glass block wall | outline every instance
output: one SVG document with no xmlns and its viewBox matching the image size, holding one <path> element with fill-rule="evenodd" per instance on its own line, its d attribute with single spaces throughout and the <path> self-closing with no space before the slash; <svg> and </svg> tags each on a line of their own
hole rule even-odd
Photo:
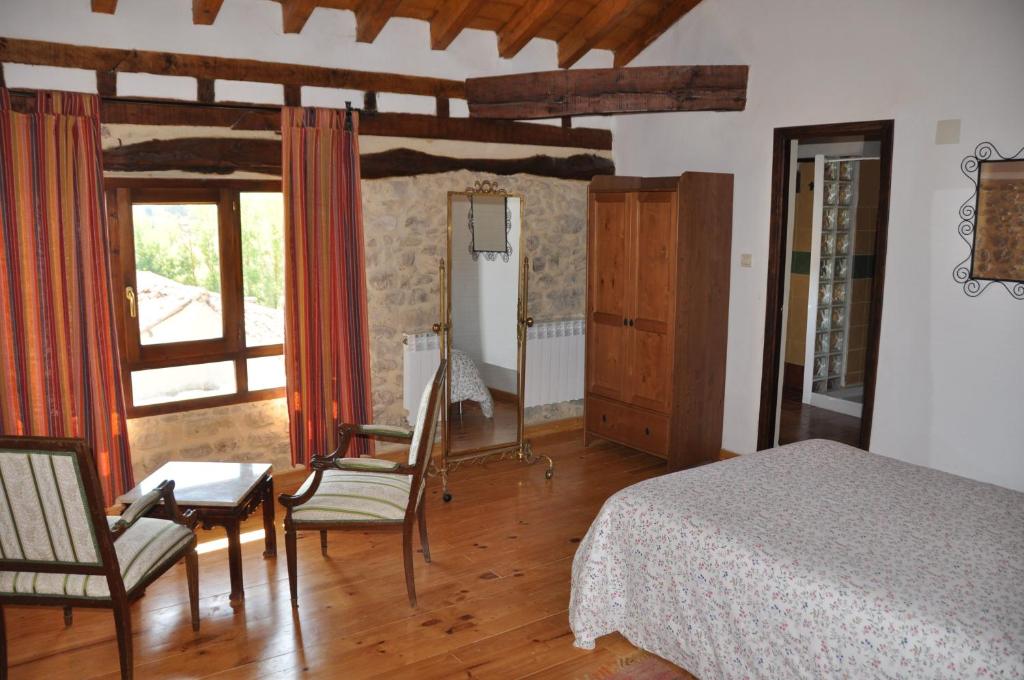
<svg viewBox="0 0 1024 680">
<path fill-rule="evenodd" d="M 857 192 L 858 162 L 827 158 L 824 168 L 823 206 L 816 327 L 812 389 L 816 393 L 826 394 L 845 387 L 847 347 L 853 262 L 853 239 Z"/>
</svg>

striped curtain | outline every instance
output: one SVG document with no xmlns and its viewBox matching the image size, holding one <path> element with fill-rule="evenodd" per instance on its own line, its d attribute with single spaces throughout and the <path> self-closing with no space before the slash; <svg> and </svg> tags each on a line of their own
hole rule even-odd
<svg viewBox="0 0 1024 680">
<path fill-rule="evenodd" d="M 341 422 L 370 423 L 372 416 L 368 342 L 368 330 L 358 140 L 358 114 L 335 110 L 285 107 L 282 111 L 283 158 L 282 171 L 285 212 L 286 286 L 286 322 L 285 353 L 292 459 L 295 464 L 308 464 L 313 455 L 329 453 L 336 445 L 338 426 Z M 368 446 L 360 440 L 349 452 L 354 456 L 368 451 Z"/>
<path fill-rule="evenodd" d="M 12 112 L 9 92 L 0 88 L 0 434 L 85 438 L 95 452 L 99 475 L 107 503 L 133 486 L 109 275 L 108 236 L 104 204 L 98 97 L 91 95 L 39 91 L 32 115 Z"/>
</svg>

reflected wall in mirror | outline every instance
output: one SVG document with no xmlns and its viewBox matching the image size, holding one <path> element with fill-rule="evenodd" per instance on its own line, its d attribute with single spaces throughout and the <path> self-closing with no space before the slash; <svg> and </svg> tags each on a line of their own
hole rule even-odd
<svg viewBox="0 0 1024 680">
<path fill-rule="evenodd" d="M 471 452 L 516 447 L 519 443 L 522 412 L 520 400 L 520 347 L 518 337 L 518 312 L 520 288 L 520 265 L 510 252 L 521 252 L 523 201 L 521 196 L 503 193 L 489 186 L 486 191 L 449 192 L 449 334 L 449 450 L 454 455 Z M 503 243 L 503 257 L 478 257 L 481 248 L 494 246 L 498 232 Z"/>
</svg>

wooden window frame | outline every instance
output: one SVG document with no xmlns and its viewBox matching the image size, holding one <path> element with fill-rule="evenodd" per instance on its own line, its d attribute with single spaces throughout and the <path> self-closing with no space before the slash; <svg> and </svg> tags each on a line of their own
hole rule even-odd
<svg viewBox="0 0 1024 680">
<path fill-rule="evenodd" d="M 281 181 L 182 179 L 106 178 L 105 187 L 110 239 L 111 276 L 115 303 L 115 320 L 121 357 L 122 379 L 128 419 L 285 397 L 285 387 L 249 391 L 246 359 L 283 355 L 283 344 L 246 347 L 245 341 L 240 202 L 241 192 L 281 192 Z M 130 315 L 126 291 L 129 286 L 137 292 L 132 205 L 137 203 L 158 204 L 202 203 L 218 205 L 218 222 L 223 332 L 220 338 L 151 345 L 142 345 L 139 340 L 138 318 Z M 138 406 L 133 404 L 132 371 L 180 366 L 232 360 L 235 370 L 236 392 L 229 394 Z"/>
</svg>

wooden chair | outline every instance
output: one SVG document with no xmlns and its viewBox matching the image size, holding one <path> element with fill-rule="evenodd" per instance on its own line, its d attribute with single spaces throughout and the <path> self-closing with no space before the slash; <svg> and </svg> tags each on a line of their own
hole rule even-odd
<svg viewBox="0 0 1024 680">
<path fill-rule="evenodd" d="M 133 677 L 133 650 L 129 605 L 143 595 L 145 588 L 184 556 L 185 560 L 193 630 L 198 630 L 198 564 L 192 518 L 181 514 L 173 496 L 174 481 L 165 481 L 119 517 L 106 517 L 93 454 L 83 440 L 27 437 L 0 437 L 0 678 L 7 678 L 6 636 L 3 621 L 3 605 L 64 606 L 65 625 L 71 625 L 71 607 L 111 608 L 114 614 L 122 679 Z M 162 500 L 174 521 L 148 518 L 142 515 Z"/>
<path fill-rule="evenodd" d="M 430 562 L 423 496 L 442 397 L 446 363 L 443 359 L 433 379 L 426 387 L 420 402 L 416 426 L 413 432 L 394 427 L 352 424 L 341 424 L 339 445 L 331 455 L 314 457 L 310 464 L 314 471 L 294 495 L 282 494 L 279 499 L 287 511 L 284 523 L 290 591 L 293 606 L 297 606 L 297 575 L 296 532 L 303 529 L 320 531 L 322 554 L 327 555 L 327 530 L 358 530 L 376 529 L 402 531 L 406 583 L 410 605 L 416 606 L 412 553 L 413 527 L 418 520 L 420 539 L 425 561 Z M 411 443 L 407 464 L 372 458 L 344 458 L 345 454 L 354 436 Z"/>
</svg>

